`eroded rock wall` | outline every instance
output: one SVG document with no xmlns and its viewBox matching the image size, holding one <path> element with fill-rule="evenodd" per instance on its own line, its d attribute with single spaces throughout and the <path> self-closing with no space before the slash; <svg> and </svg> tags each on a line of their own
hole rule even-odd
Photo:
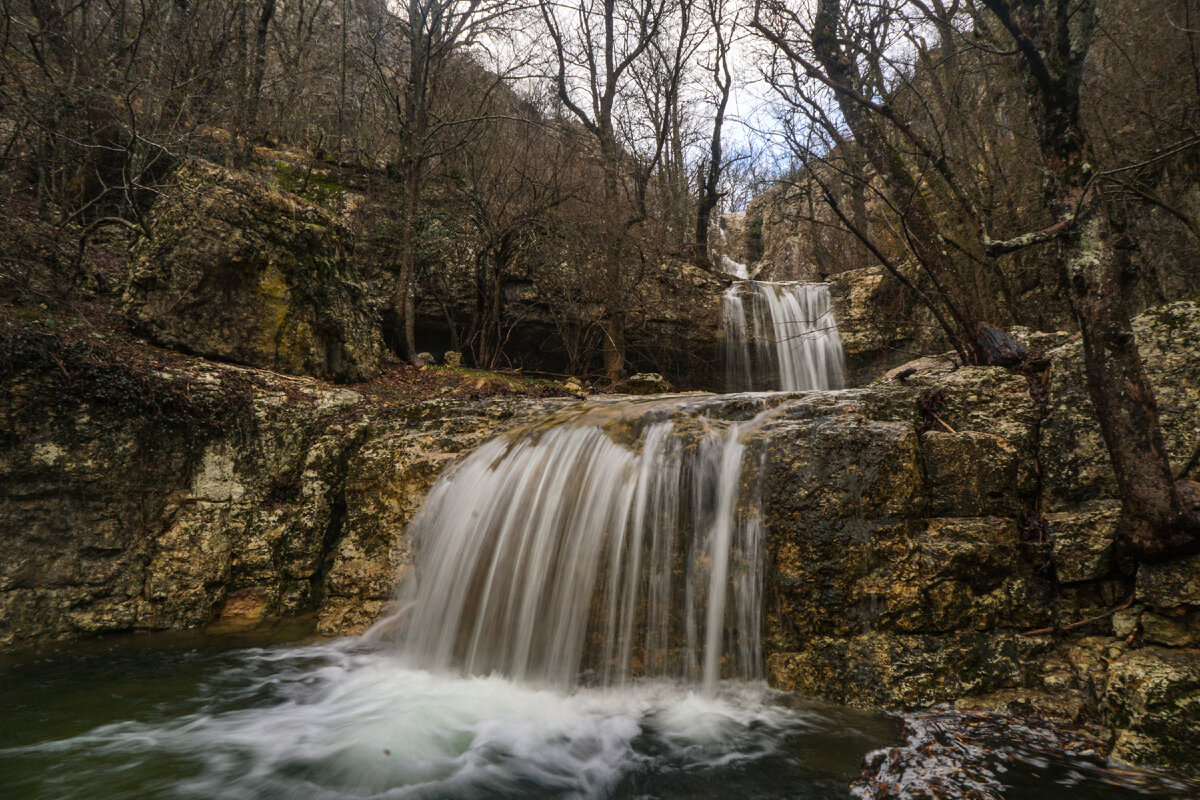
<svg viewBox="0 0 1200 800">
<path fill-rule="evenodd" d="M 1200 773 L 1200 557 L 1148 567 L 1125 561 L 1115 546 L 1118 502 L 1083 384 L 1078 341 L 1053 350 L 1050 372 L 1019 376 L 1001 369 L 932 367 L 901 380 L 835 393 L 809 393 L 781 403 L 759 435 L 769 437 L 762 508 L 770 533 L 764 632 L 769 680 L 775 685 L 848 704 L 908 708 L 949 701 L 970 707 L 1031 711 L 1109 730 L 1117 760 Z M 189 627 L 315 611 L 322 633 L 358 632 L 382 615 L 413 553 L 403 532 L 434 480 L 458 455 L 508 427 L 565 401 L 521 399 L 379 407 L 354 391 L 195 360 L 159 367 L 144 387 L 166 393 L 176 405 L 129 406 L 138 396 L 80 384 L 81 364 L 49 361 L 44 369 L 8 383 L 0 411 L 0 533 L 8 556 L 0 567 L 0 647 L 119 629 Z M 1200 432 L 1200 305 L 1181 302 L 1138 318 L 1136 328 L 1173 457 L 1182 464 Z M 186 404 L 197 403 L 220 419 L 198 418 Z"/>
<path fill-rule="evenodd" d="M 361 434 L 345 416 L 361 405 L 360 395 L 308 381 L 275 378 L 268 382 L 250 371 L 193 361 L 184 366 L 165 367 L 141 388 L 142 393 L 162 392 L 203 409 L 207 401 L 237 392 L 238 403 L 209 428 L 187 415 L 149 413 L 155 406 L 128 408 L 99 393 L 90 401 L 48 403 L 46 398 L 69 393 L 55 376 L 30 376 L 8 387 L 0 414 L 0 535 L 7 555 L 0 570 L 0 646 L 111 631 L 195 627 L 227 614 L 252 620 L 310 610 L 320 599 L 325 541 L 334 527 L 348 447 Z"/>
<path fill-rule="evenodd" d="M 286 373 L 349 381 L 367 380 L 377 374 L 383 349 L 378 320 L 345 255 L 350 238 L 339 221 L 323 208 L 271 186 L 253 176 L 197 160 L 185 162 L 174 174 L 172 190 L 154 204 L 150 216 L 151 237 L 144 237 L 134 245 L 124 303 L 126 311 L 153 342 L 200 355 Z"/>
<path fill-rule="evenodd" d="M 65 638 L 118 631 L 251 624 L 277 617 L 316 612 L 322 633 L 359 632 L 381 613 L 410 554 L 402 530 L 443 467 L 459 453 L 554 400 L 432 401 L 396 409 L 369 404 L 360 393 L 304 378 L 291 378 L 176 356 L 152 374 L 113 374 L 118 389 L 140 377 L 135 393 L 78 384 L 85 376 L 62 350 L 62 370 L 26 374 L 7 384 L 0 406 L 0 537 L 6 556 L 0 563 L 0 649 Z"/>
<path fill-rule="evenodd" d="M 764 504 L 771 535 L 767 611 L 768 673 L 772 684 L 850 704 L 908 709 L 949 701 L 968 707 L 1032 711 L 1110 730 L 1115 759 L 1200 775 L 1200 557 L 1147 567 L 1122 559 L 1116 544 L 1119 507 L 1114 481 L 1083 380 L 1080 344 L 1074 340 L 1053 351 L 1051 371 L 1026 377 L 995 368 L 933 369 L 905 381 L 794 401 L 772 426 Z M 1144 361 L 1158 398 L 1165 437 L 1177 468 L 1187 461 L 1200 433 L 1200 306 L 1184 301 L 1146 313 L 1134 323 Z"/>
</svg>

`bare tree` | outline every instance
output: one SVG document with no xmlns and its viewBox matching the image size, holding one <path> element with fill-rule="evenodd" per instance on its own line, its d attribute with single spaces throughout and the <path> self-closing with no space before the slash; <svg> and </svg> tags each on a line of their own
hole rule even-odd
<svg viewBox="0 0 1200 800">
<path fill-rule="evenodd" d="M 639 222 L 644 209 L 645 183 L 636 191 L 643 203 L 629 197 L 621 185 L 629 152 L 618 140 L 615 113 L 633 67 L 650 54 L 667 21 L 670 10 L 669 0 L 579 0 L 573 5 L 539 0 L 542 17 L 553 46 L 553 77 L 559 100 L 595 140 L 603 178 L 603 208 L 597 210 L 604 220 L 605 235 L 602 247 L 604 320 L 604 368 L 610 379 L 618 379 L 625 363 L 627 294 L 631 286 L 624 263 L 629 228 Z M 652 141 L 653 160 L 656 164 L 666 140 L 667 125 L 657 126 Z"/>
<path fill-rule="evenodd" d="M 1154 395 L 1144 372 L 1121 287 L 1121 275 L 1114 255 L 1104 176 L 1097 168 L 1082 117 L 1081 101 L 1086 62 L 1096 29 L 1098 8 L 1094 0 L 1015 0 L 984 0 L 976 15 L 986 8 L 1011 39 L 1027 72 L 1031 113 L 1038 128 L 1038 144 L 1044 167 L 1044 194 L 1055 219 L 1050 228 L 1024 235 L 1023 240 L 1055 240 L 1072 310 L 1081 330 L 1088 386 L 1117 479 L 1123 503 L 1122 535 L 1135 555 L 1143 560 L 1155 560 L 1200 549 L 1200 521 L 1181 501 L 1162 436 Z"/>
<path fill-rule="evenodd" d="M 423 193 L 430 165 L 438 158 L 465 144 L 481 117 L 478 91 L 474 102 L 465 106 L 448 101 L 446 95 L 463 85 L 452 77 L 457 66 L 469 70 L 462 55 L 491 29 L 507 7 L 506 0 L 409 0 L 403 19 L 381 19 L 362 46 L 362 54 L 377 91 L 384 98 L 395 123 L 399 172 L 407 191 L 400 213 L 401 217 L 400 261 L 389 307 L 393 330 L 393 348 L 413 364 L 420 363 L 415 342 L 414 313 L 414 283 Z M 493 75 L 493 86 L 500 80 Z M 475 79 L 484 77 L 476 71 Z"/>
<path fill-rule="evenodd" d="M 968 6 L 913 0 L 890 11 L 873 5 L 821 0 L 807 29 L 799 12 L 781 3 L 758 1 L 754 26 L 809 78 L 829 89 L 853 136 L 886 186 L 883 193 L 904 222 L 909 247 L 926 269 L 938 296 L 954 319 L 960 352 L 972 347 L 976 358 L 986 358 L 983 337 L 975 339 L 981 318 L 967 305 L 956 304 L 945 287 L 959 276 L 947 249 L 949 238 L 926 200 L 912 165 L 936 175 L 957 212 L 970 224 L 978 250 L 989 259 L 1048 242 L 1056 248 L 1072 311 L 1082 333 L 1089 388 L 1114 467 L 1123 502 L 1123 536 L 1137 557 L 1150 560 L 1200 549 L 1200 524 L 1181 503 L 1164 447 L 1153 396 L 1143 371 L 1121 287 L 1120 272 L 1113 252 L 1105 179 L 1128 168 L 1098 169 L 1081 112 L 1086 65 L 1096 27 L 1098 9 L 1094 0 L 983 0 Z M 1042 227 L 1005 239 L 992 238 L 992 222 L 941 143 L 946 131 L 933 111 L 924 116 L 936 124 L 924 131 L 892 93 L 867 92 L 891 68 L 899 83 L 911 88 L 913 73 L 895 69 L 889 54 L 896 45 L 884 35 L 894 19 L 913 19 L 940 37 L 943 57 L 974 47 L 994 55 L 1018 55 L 1044 179 L 1043 193 L 1048 214 Z M 792 30 L 806 29 L 808 52 L 801 49 Z M 852 231 L 855 226 L 829 195 L 829 203 Z M 858 23 L 847 28 L 847 11 L 863 15 Z M 917 27 L 908 32 L 908 43 L 918 42 Z M 818 117 L 820 103 L 809 102 Z M 1192 143 L 1186 138 L 1173 151 Z"/>
<path fill-rule="evenodd" d="M 719 188 L 722 173 L 726 165 L 723 158 L 722 134 L 733 81 L 729 55 L 734 37 L 738 29 L 738 16 L 736 12 L 731 14 L 724 0 L 707 0 L 706 4 L 714 45 L 709 66 L 716 99 L 707 159 L 701 163 L 694 241 L 694 257 L 698 263 L 706 266 L 710 264 L 708 244 L 711 215 L 722 198 Z"/>
</svg>

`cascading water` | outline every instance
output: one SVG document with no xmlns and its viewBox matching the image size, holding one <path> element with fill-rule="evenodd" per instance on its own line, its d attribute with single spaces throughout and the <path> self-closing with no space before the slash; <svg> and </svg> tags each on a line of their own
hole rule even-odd
<svg viewBox="0 0 1200 800">
<path fill-rule="evenodd" d="M 726 384 L 729 391 L 792 391 L 838 389 L 845 385 L 844 354 L 833 311 L 828 287 L 825 283 L 737 281 L 726 290 L 723 299 L 725 342 Z"/>
<path fill-rule="evenodd" d="M 497 672 L 522 680 L 570 687 L 582 670 L 606 685 L 622 684 L 635 676 L 683 678 L 713 691 L 721 675 L 757 680 L 762 674 L 760 635 L 762 533 L 755 481 L 758 466 L 745 439 L 769 411 L 761 402 L 737 422 L 720 418 L 695 400 L 676 399 L 599 404 L 565 413 L 482 446 L 437 483 L 411 528 L 419 555 L 415 571 L 401 590 L 400 614 L 377 627 L 376 635 L 396 636 L 407 655 L 432 668 L 461 667 L 473 675 Z"/>
<path fill-rule="evenodd" d="M 0 712 L 15 723 L 0 738 L 0 769 L 6 798 L 18 800 L 263 800 L 562 800 L 732 797 L 844 800 L 865 753 L 895 741 L 896 725 L 873 715 L 812 705 L 768 691 L 760 680 L 763 531 L 757 499 L 770 414 L 788 409 L 786 396 L 777 394 L 600 402 L 569 408 L 482 446 L 439 479 L 410 531 L 418 548 L 415 568 L 400 594 L 401 610 L 364 638 L 213 652 L 213 644 L 193 640 L 174 651 L 101 649 L 57 662 L 40 658 L 0 681 Z M 967 753 L 969 775 L 1048 787 L 1021 797 L 1048 800 L 1087 782 L 1086 765 L 1042 750 L 1025 764 L 1019 751 L 991 766 L 986 749 Z M 964 752 L 960 736 L 952 730 L 951 748 L 880 750 L 884 781 L 859 786 L 863 798 L 898 783 L 922 787 L 919 771 L 928 771 L 939 792 L 949 756 Z"/>
<path fill-rule="evenodd" d="M 725 273 L 744 280 L 748 280 L 750 276 L 748 267 L 743 263 L 735 261 L 723 253 L 720 257 L 720 266 Z"/>
</svg>

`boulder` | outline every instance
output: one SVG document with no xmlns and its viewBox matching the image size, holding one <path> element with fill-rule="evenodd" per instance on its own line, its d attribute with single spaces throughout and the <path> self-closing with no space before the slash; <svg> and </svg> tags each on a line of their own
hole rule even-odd
<svg viewBox="0 0 1200 800">
<path fill-rule="evenodd" d="M 328 378 L 343 382 L 365 380 L 377 374 L 383 349 L 378 323 L 362 289 L 354 280 L 344 250 L 348 238 L 337 220 L 321 207 L 281 191 L 245 173 L 234 172 L 194 159 L 176 170 L 173 191 L 163 195 L 150 211 L 151 234 L 134 245 L 124 301 L 126 312 L 153 342 L 200 355 L 290 374 Z"/>
<path fill-rule="evenodd" d="M 617 383 L 613 388 L 616 393 L 620 394 L 643 395 L 659 394 L 671 392 L 672 388 L 662 375 L 657 373 L 638 373 Z"/>
</svg>

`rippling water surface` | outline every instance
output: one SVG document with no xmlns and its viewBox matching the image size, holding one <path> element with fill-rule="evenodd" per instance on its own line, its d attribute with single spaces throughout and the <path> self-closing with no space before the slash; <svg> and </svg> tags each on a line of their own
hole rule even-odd
<svg viewBox="0 0 1200 800">
<path fill-rule="evenodd" d="M 712 697 L 675 683 L 636 683 L 627 687 L 565 691 L 515 683 L 505 678 L 434 674 L 414 668 L 390 653 L 349 640 L 310 644 L 272 644 L 250 647 L 208 637 L 170 635 L 94 643 L 48 657 L 9 665 L 0 680 L 0 795 L 11 800 L 41 799 L 190 798 L 250 799 L 438 798 L 848 798 L 867 752 L 899 742 L 899 724 L 883 716 L 797 701 L 756 684 L 724 683 Z M 1131 793 L 1081 778 L 1071 769 L 1045 770 L 1044 791 L 1037 786 L 1046 764 L 1009 764 L 1003 769 L 1022 790 L 1011 797 L 1125 798 Z"/>
<path fill-rule="evenodd" d="M 121 645 L 9 667 L 0 690 L 0 710 L 7 722 L 0 736 L 0 769 L 7 798 L 406 798 L 731 797 L 845 797 L 864 753 L 894 738 L 896 725 L 874 715 L 791 705 L 761 685 L 727 684 L 711 698 L 671 682 L 638 684 L 621 689 L 581 689 L 570 693 L 514 683 L 504 678 L 439 675 L 412 668 L 390 654 L 349 641 L 218 650 L 211 644 L 192 646 L 176 638 L 170 648 Z"/>
</svg>

